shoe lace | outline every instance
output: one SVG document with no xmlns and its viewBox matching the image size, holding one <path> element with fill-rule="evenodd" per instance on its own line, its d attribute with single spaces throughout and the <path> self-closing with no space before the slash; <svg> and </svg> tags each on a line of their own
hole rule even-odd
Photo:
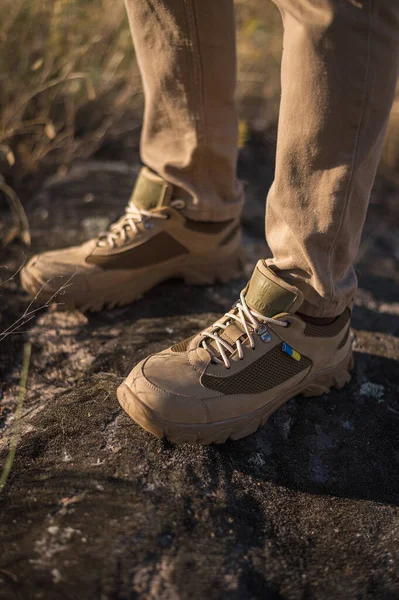
<svg viewBox="0 0 399 600">
<path fill-rule="evenodd" d="M 140 223 L 144 222 L 147 227 L 150 222 L 150 219 L 167 219 L 168 215 L 164 213 L 149 211 L 139 208 L 131 201 L 130 201 L 126 207 L 124 215 L 117 221 L 109 227 L 108 231 L 101 233 L 98 237 L 98 245 L 103 247 L 108 245 L 112 248 L 115 247 L 115 243 L 118 239 L 122 239 L 122 242 L 126 242 L 128 239 L 127 231 L 131 230 L 135 235 L 139 230 L 137 226 Z"/>
<path fill-rule="evenodd" d="M 201 343 L 202 347 L 209 352 L 208 346 L 209 342 L 208 338 L 216 342 L 217 349 L 221 359 L 213 355 L 213 359 L 220 363 L 224 363 L 227 370 L 231 367 L 230 362 L 225 350 L 232 354 L 236 349 L 240 360 L 244 358 L 243 346 L 241 340 L 237 339 L 234 346 L 228 343 L 226 340 L 219 336 L 219 330 L 225 330 L 231 321 L 237 321 L 243 328 L 246 334 L 252 349 L 254 349 L 255 345 L 253 334 L 256 334 L 268 337 L 267 323 L 287 328 L 288 324 L 286 321 L 280 321 L 276 319 L 267 317 L 248 307 L 243 292 L 240 295 L 240 300 L 235 303 L 233 310 L 225 314 L 223 318 L 224 322 L 218 321 L 212 326 L 211 331 L 208 330 L 200 333 L 205 338 Z"/>
</svg>

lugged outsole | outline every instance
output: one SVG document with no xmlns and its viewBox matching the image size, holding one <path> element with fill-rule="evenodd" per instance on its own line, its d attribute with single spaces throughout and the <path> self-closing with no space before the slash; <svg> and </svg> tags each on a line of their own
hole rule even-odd
<svg viewBox="0 0 399 600">
<path fill-rule="evenodd" d="M 142 297 L 142 295 L 157 285 L 170 279 L 183 279 L 185 283 L 196 285 L 209 285 L 217 282 L 226 283 L 242 275 L 245 262 L 245 253 L 241 247 L 223 260 L 202 262 L 199 258 L 197 262 L 192 261 L 188 266 L 180 265 L 173 271 L 169 271 L 163 276 L 158 277 L 155 281 L 149 280 L 147 284 L 139 287 L 132 285 L 133 289 L 125 285 L 120 290 L 116 290 L 111 287 L 101 291 L 68 295 L 66 290 L 58 292 L 53 289 L 48 289 L 25 267 L 21 272 L 21 283 L 24 290 L 32 297 L 43 304 L 48 303 L 52 297 L 52 301 L 69 310 L 77 309 L 83 312 L 98 312 L 106 308 L 110 309 L 127 305 Z"/>
<path fill-rule="evenodd" d="M 157 415 L 136 396 L 125 382 L 120 385 L 117 391 L 117 397 L 121 406 L 130 417 L 143 428 L 158 438 L 165 438 L 174 443 L 197 443 L 205 445 L 224 443 L 229 439 L 234 440 L 242 439 L 258 430 L 279 407 L 292 398 L 300 394 L 306 397 L 322 395 L 328 392 L 332 388 L 340 389 L 351 380 L 351 372 L 354 365 L 352 351 L 351 349 L 345 359 L 333 368 L 329 368 L 314 374 L 313 378 L 292 389 L 283 396 L 268 403 L 255 411 L 234 419 L 212 423 L 189 424 L 166 421 Z"/>
</svg>

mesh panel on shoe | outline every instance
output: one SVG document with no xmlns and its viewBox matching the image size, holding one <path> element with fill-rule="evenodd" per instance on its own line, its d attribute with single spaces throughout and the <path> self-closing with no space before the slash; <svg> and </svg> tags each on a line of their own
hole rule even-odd
<svg viewBox="0 0 399 600">
<path fill-rule="evenodd" d="M 202 382 L 205 387 L 226 394 L 244 394 L 258 393 L 269 390 L 291 378 L 312 365 L 312 361 L 309 358 L 302 355 L 301 359 L 297 361 L 282 351 L 282 345 L 279 345 L 259 358 L 240 372 L 228 377 L 220 378 L 205 374 L 202 377 Z"/>
<path fill-rule="evenodd" d="M 171 351 L 178 353 L 186 352 L 190 342 L 196 336 L 194 335 L 182 341 L 177 343 L 171 347 Z"/>
<path fill-rule="evenodd" d="M 304 332 L 305 336 L 316 337 L 333 337 L 337 335 L 343 328 L 347 323 L 350 318 L 350 311 L 351 310 L 347 309 L 329 325 L 320 325 L 306 324 Z"/>
<path fill-rule="evenodd" d="M 104 269 L 137 269 L 154 265 L 173 258 L 187 254 L 188 250 L 170 235 L 165 232 L 160 232 L 140 245 L 123 251 L 118 250 L 117 252 L 111 251 L 106 254 L 92 254 L 85 260 L 89 264 L 100 265 Z"/>
</svg>

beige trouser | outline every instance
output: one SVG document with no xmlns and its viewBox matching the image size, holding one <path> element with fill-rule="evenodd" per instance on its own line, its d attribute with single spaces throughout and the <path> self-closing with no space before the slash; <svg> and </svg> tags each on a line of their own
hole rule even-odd
<svg viewBox="0 0 399 600">
<path fill-rule="evenodd" d="M 399 0 L 275 0 L 284 22 L 284 48 L 281 73 L 282 83 L 275 179 L 267 200 L 266 223 L 267 242 L 274 256 L 267 263 L 286 280 L 298 286 L 304 294 L 305 302 L 302 311 L 313 316 L 336 316 L 352 303 L 357 283 L 353 263 L 356 255 L 397 79 L 399 37 Z M 235 80 L 235 37 L 233 0 L 126 0 L 137 57 L 142 75 L 146 101 L 141 150 L 143 162 L 163 177 L 186 191 L 191 199 L 186 216 L 199 220 L 226 220 L 239 214 L 242 208 L 242 192 L 236 178 L 237 138 L 237 116 L 234 98 Z"/>
</svg>

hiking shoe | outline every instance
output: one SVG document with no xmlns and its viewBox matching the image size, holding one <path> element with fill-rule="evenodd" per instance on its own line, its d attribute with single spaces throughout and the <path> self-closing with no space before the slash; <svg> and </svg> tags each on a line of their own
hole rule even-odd
<svg viewBox="0 0 399 600">
<path fill-rule="evenodd" d="M 263 261 L 259 261 L 249 282 L 231 311 L 210 327 L 194 336 L 144 360 L 135 367 L 117 391 L 118 400 L 129 416 L 145 429 L 160 438 L 165 436 L 173 442 L 223 443 L 229 438 L 236 440 L 255 432 L 283 404 L 298 394 L 313 396 L 326 393 L 331 387 L 340 388 L 350 380 L 352 357 L 349 308 L 327 325 L 310 325 L 296 314 L 303 301 L 302 292 L 276 276 Z"/>
<path fill-rule="evenodd" d="M 185 202 L 176 196 L 177 190 L 148 169 L 142 168 L 124 215 L 103 234 L 79 246 L 39 254 L 33 257 L 21 271 L 21 281 L 24 288 L 31 296 L 43 302 L 57 301 L 69 308 L 78 308 L 82 310 L 101 310 L 104 306 L 112 307 L 129 303 L 160 282 L 172 278 L 183 278 L 187 283 L 210 284 L 217 280 L 224 282 L 240 275 L 243 261 L 239 218 L 224 222 L 205 223 L 186 219 L 181 211 L 185 206 Z"/>
</svg>

